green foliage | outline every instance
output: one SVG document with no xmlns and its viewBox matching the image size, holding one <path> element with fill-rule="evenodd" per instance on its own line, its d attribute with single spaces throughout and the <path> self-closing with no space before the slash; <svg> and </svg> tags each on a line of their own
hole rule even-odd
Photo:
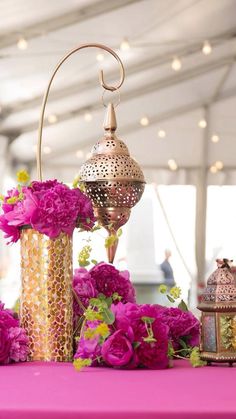
<svg viewBox="0 0 236 419">
<path fill-rule="evenodd" d="M 182 310 L 183 311 L 188 311 L 188 308 L 185 302 L 183 301 L 185 300 L 181 300 L 181 301 L 178 306 L 178 308 Z"/>
<path fill-rule="evenodd" d="M 89 262 L 91 251 L 92 251 L 92 247 L 89 245 L 87 245 L 83 247 L 78 256 L 78 262 L 80 267 L 85 267 L 90 265 L 90 260 Z"/>
<path fill-rule="evenodd" d="M 194 347 L 191 352 L 190 355 L 190 362 L 193 367 L 201 367 L 207 364 L 206 363 L 206 362 L 201 360 L 200 357 L 200 352 L 199 347 Z"/>
</svg>

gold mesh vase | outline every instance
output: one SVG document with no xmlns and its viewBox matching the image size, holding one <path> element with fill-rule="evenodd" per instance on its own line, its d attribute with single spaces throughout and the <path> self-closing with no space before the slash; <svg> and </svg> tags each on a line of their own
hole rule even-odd
<svg viewBox="0 0 236 419">
<path fill-rule="evenodd" d="M 29 345 L 30 349 L 29 360 L 34 361 L 60 361 L 62 362 L 71 361 L 73 356 L 73 322 L 72 299 L 72 238 L 62 232 L 59 237 L 55 239 L 51 239 L 47 236 L 40 233 L 31 228 L 23 228 L 21 234 L 21 265 L 22 287 L 20 305 L 20 311 L 21 325 L 26 331 L 29 338 Z"/>
</svg>

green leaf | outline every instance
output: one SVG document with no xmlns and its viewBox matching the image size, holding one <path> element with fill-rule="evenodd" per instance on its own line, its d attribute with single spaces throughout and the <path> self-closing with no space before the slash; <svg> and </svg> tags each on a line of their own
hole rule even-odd
<svg viewBox="0 0 236 419">
<path fill-rule="evenodd" d="M 140 346 L 141 343 L 139 342 L 133 342 L 133 348 L 136 349 Z"/>
<path fill-rule="evenodd" d="M 118 228 L 117 235 L 118 238 L 121 237 L 122 233 L 123 233 L 121 227 L 119 230 Z"/>
<path fill-rule="evenodd" d="M 104 309 L 101 314 L 102 314 L 104 322 L 109 325 L 113 324 L 115 320 L 115 316 L 113 312 L 107 308 L 104 308 Z"/>
<path fill-rule="evenodd" d="M 168 300 L 172 303 L 176 302 L 175 301 L 170 295 L 167 295 Z"/>
<path fill-rule="evenodd" d="M 182 310 L 183 311 L 188 311 L 188 308 L 186 304 L 182 299 L 178 306 L 178 308 Z"/>
<path fill-rule="evenodd" d="M 144 323 L 151 324 L 155 321 L 155 318 L 150 317 L 146 316 L 143 316 L 141 319 Z"/>
<path fill-rule="evenodd" d="M 113 303 L 112 297 L 108 297 L 107 299 L 106 297 L 106 303 L 109 308 L 112 304 L 112 301 Z"/>
<path fill-rule="evenodd" d="M 97 260 L 93 259 L 91 261 L 92 264 L 97 265 L 98 264 Z"/>
<path fill-rule="evenodd" d="M 188 345 L 186 343 L 183 339 L 179 339 L 179 344 L 180 344 L 182 348 L 187 349 L 188 349 Z"/>
</svg>

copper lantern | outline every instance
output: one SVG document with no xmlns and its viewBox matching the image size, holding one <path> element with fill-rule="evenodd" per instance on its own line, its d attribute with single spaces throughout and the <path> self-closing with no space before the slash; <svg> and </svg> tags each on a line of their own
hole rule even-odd
<svg viewBox="0 0 236 419">
<path fill-rule="evenodd" d="M 94 146 L 92 150 L 91 157 L 82 165 L 80 173 L 80 178 L 85 186 L 86 194 L 91 198 L 97 218 L 102 226 L 108 231 L 109 235 L 115 234 L 119 228 L 127 222 L 130 216 L 131 209 L 140 199 L 143 193 L 145 184 L 143 173 L 137 162 L 131 157 L 128 149 L 124 142 L 116 136 L 115 132 L 117 127 L 114 107 L 111 102 L 108 106 L 104 124 L 104 135 Z M 108 248 L 108 258 L 109 262 L 113 262 L 118 242 L 118 239 L 114 244 Z"/>
<path fill-rule="evenodd" d="M 207 282 L 207 286 L 203 293 L 202 300 L 198 308 L 202 311 L 201 320 L 201 342 L 200 347 L 201 359 L 207 361 L 208 365 L 214 362 L 229 363 L 230 367 L 236 360 L 236 276 L 233 270 L 230 266 L 230 262 L 227 258 L 222 260 L 217 260 L 217 269 L 212 273 Z"/>
</svg>

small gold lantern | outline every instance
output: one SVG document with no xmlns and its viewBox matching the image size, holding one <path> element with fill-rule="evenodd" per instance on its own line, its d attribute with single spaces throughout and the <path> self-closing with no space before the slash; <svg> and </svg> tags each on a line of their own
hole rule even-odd
<svg viewBox="0 0 236 419">
<path fill-rule="evenodd" d="M 115 132 L 117 127 L 114 107 L 112 103 L 109 103 L 104 123 L 104 135 L 94 146 L 92 150 L 91 157 L 82 165 L 80 173 L 80 178 L 85 186 L 86 194 L 91 198 L 96 216 L 102 226 L 108 231 L 109 235 L 115 235 L 117 230 L 127 222 L 130 216 L 131 208 L 137 204 L 143 194 L 145 183 L 143 172 L 137 162 L 131 157 L 128 149 L 124 142 L 116 136 Z M 117 248 L 118 240 L 116 240 L 114 244 L 108 248 L 108 259 L 111 264 L 113 262 Z"/>
<path fill-rule="evenodd" d="M 217 269 L 212 273 L 207 282 L 207 286 L 202 297 L 202 301 L 198 307 L 202 311 L 201 322 L 201 343 L 200 345 L 201 359 L 207 361 L 208 366 L 213 362 L 229 363 L 231 367 L 236 360 L 236 276 L 230 266 L 231 261 L 227 259 L 217 259 Z"/>
</svg>

